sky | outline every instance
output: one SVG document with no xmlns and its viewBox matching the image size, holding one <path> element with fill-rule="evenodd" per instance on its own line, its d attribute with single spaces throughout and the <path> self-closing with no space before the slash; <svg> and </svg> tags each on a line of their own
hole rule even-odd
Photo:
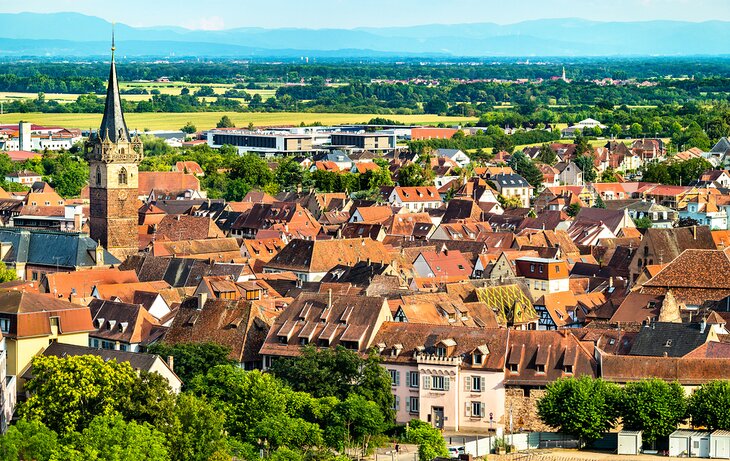
<svg viewBox="0 0 730 461">
<path fill-rule="evenodd" d="M 170 25 L 192 29 L 217 30 L 241 27 L 278 28 L 283 27 L 328 28 L 344 28 L 489 22 L 507 24 L 536 19 L 574 17 L 602 21 L 680 20 L 697 22 L 716 19 L 730 22 L 730 0 L 457 0 L 268 0 L 264 2 L 256 0 L 31 0 L 17 1 L 1 0 L 0 13 L 31 12 L 41 13 L 60 12 L 77 12 L 138 27 Z"/>
</svg>

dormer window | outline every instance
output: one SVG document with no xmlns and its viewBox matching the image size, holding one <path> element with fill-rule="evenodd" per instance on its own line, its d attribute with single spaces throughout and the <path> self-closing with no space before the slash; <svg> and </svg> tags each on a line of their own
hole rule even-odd
<svg viewBox="0 0 730 461">
<path fill-rule="evenodd" d="M 439 357 L 445 357 L 446 355 L 446 348 L 443 346 L 439 346 L 437 347 L 436 348 L 436 353 L 435 355 Z"/>
<path fill-rule="evenodd" d="M 569 374 L 573 374 L 573 366 L 571 365 L 564 365 L 564 373 Z"/>
<path fill-rule="evenodd" d="M 512 363 L 508 365 L 508 368 L 511 373 L 518 373 L 519 369 L 518 370 L 519 365 L 515 363 Z"/>
<path fill-rule="evenodd" d="M 483 362 L 483 356 L 481 353 L 477 352 L 473 354 L 473 364 L 476 365 L 481 365 Z"/>
<path fill-rule="evenodd" d="M 277 337 L 279 344 L 288 344 L 288 338 L 285 336 L 277 336 Z"/>
<path fill-rule="evenodd" d="M 535 369 L 536 367 L 536 373 L 540 374 L 544 374 L 545 372 L 545 366 L 541 364 L 536 364 Z"/>
<path fill-rule="evenodd" d="M 665 343 L 665 347 L 671 347 L 672 345 L 673 340 L 672 339 L 668 339 Z"/>
</svg>

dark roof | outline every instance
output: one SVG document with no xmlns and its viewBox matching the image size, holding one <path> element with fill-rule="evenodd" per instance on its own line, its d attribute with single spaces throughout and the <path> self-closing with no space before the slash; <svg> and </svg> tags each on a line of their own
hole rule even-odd
<svg viewBox="0 0 730 461">
<path fill-rule="evenodd" d="M 124 263 L 119 266 L 120 270 L 135 270 L 140 282 L 159 281 L 163 280 L 173 287 L 183 287 L 198 286 L 203 276 L 216 275 L 230 275 L 237 280 L 247 266 L 240 264 L 225 264 L 213 263 L 198 259 L 158 257 L 147 255 L 134 255 L 127 258 Z"/>
<path fill-rule="evenodd" d="M 511 174 L 506 174 L 503 173 L 491 176 L 490 180 L 501 187 L 530 187 L 529 183 L 520 175 L 515 173 Z"/>
<path fill-rule="evenodd" d="M 126 141 L 130 140 L 129 133 L 125 122 L 119 90 L 114 59 L 112 53 L 112 60 L 110 68 L 107 90 L 105 105 L 102 121 L 99 130 L 99 136 L 103 139 L 109 138 L 111 142 Z"/>
<path fill-rule="evenodd" d="M 626 215 L 625 210 L 616 210 L 597 208 L 581 207 L 573 222 L 585 222 L 592 223 L 601 222 L 607 226 L 609 230 L 615 233 L 623 226 L 621 225 Z"/>
<path fill-rule="evenodd" d="M 474 220 L 481 221 L 482 211 L 479 207 L 473 200 L 461 199 L 453 199 L 448 202 L 445 213 L 441 222 L 446 223 L 456 222 L 464 220 Z"/>
<path fill-rule="evenodd" d="M 655 322 L 642 328 L 635 340 L 630 352 L 634 356 L 647 356 L 660 357 L 664 356 L 675 357 L 682 357 L 707 342 L 711 329 L 697 324 Z"/>
<path fill-rule="evenodd" d="M 48 266 L 57 266 L 66 268 L 75 267 L 89 267 L 96 266 L 94 259 L 95 250 L 98 243 L 91 239 L 88 234 L 39 230 L 32 230 L 8 227 L 2 227 L 0 231 L 0 242 L 11 244 L 11 248 L 2 261 L 13 263 L 24 263 Z M 104 250 L 104 263 L 108 265 L 121 263 L 118 259 Z"/>
<path fill-rule="evenodd" d="M 356 286 L 368 287 L 373 277 L 384 273 L 388 269 L 389 265 L 380 263 L 369 263 L 365 260 L 357 263 L 352 267 L 344 265 L 338 265 L 331 269 L 321 280 L 322 283 L 334 282 L 341 283 L 349 283 Z"/>
</svg>

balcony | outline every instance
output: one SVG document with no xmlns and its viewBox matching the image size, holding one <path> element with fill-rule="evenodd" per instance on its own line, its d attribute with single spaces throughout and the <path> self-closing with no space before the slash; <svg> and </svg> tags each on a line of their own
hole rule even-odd
<svg viewBox="0 0 730 461">
<path fill-rule="evenodd" d="M 413 355 L 418 364 L 440 365 L 447 366 L 460 366 L 463 361 L 463 357 L 453 357 L 441 356 L 433 354 L 421 353 L 417 352 Z"/>
</svg>

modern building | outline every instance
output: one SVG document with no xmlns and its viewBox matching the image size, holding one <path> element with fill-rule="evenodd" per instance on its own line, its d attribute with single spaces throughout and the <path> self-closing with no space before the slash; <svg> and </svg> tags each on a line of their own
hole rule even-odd
<svg viewBox="0 0 730 461">
<path fill-rule="evenodd" d="M 357 149 L 364 149 L 372 151 L 389 151 L 396 148 L 396 136 L 391 134 L 376 132 L 372 133 L 332 133 L 330 139 L 331 146 L 345 146 Z"/>
<path fill-rule="evenodd" d="M 259 154 L 263 156 L 272 156 L 276 154 L 292 154 L 309 153 L 314 151 L 313 135 L 309 134 L 293 134 L 281 131 L 255 131 L 232 129 L 218 129 L 207 132 L 208 145 L 213 148 L 219 148 L 226 144 L 236 147 L 241 154 L 249 152 Z"/>
</svg>

